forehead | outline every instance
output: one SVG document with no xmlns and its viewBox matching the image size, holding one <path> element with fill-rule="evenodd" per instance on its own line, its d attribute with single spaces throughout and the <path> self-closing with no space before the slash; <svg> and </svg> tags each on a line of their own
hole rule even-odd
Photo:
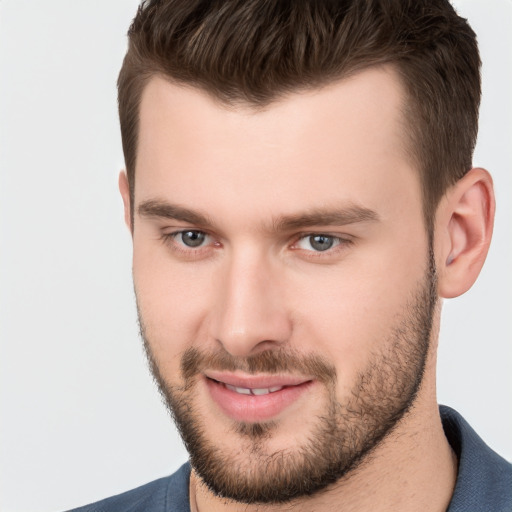
<svg viewBox="0 0 512 512">
<path fill-rule="evenodd" d="M 358 203 L 374 200 L 388 202 L 408 188 L 412 190 L 412 197 L 419 202 L 419 180 L 407 155 L 403 112 L 404 92 L 397 76 L 391 68 L 382 67 L 367 70 L 323 88 L 291 94 L 259 110 L 244 106 L 228 107 L 216 101 L 203 91 L 173 84 L 160 77 L 154 77 L 145 88 L 141 100 L 137 165 L 135 175 L 135 203 L 155 199 L 165 199 L 177 204 L 188 202 L 224 216 L 237 209 L 249 213 L 261 213 L 262 204 L 269 213 L 293 213 L 299 202 L 307 209 L 341 202 Z"/>
</svg>

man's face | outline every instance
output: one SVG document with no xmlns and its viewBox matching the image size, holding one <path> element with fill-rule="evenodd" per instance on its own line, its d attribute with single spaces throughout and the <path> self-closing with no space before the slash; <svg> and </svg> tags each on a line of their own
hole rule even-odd
<svg viewBox="0 0 512 512">
<path fill-rule="evenodd" d="M 142 97 L 135 195 L 133 271 L 142 332 L 155 375 L 182 431 L 194 467 L 213 492 L 244 502 L 284 501 L 319 490 L 349 472 L 396 424 L 413 401 L 421 381 L 430 336 L 435 290 L 435 277 L 422 215 L 419 177 L 408 158 L 401 112 L 403 92 L 392 70 L 374 69 L 320 90 L 293 94 L 260 111 L 222 106 L 203 93 L 153 78 Z"/>
</svg>

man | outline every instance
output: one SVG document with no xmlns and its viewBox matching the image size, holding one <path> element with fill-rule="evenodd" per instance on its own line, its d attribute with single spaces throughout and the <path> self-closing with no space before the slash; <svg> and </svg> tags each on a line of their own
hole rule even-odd
<svg viewBox="0 0 512 512">
<path fill-rule="evenodd" d="M 436 405 L 435 364 L 442 298 L 459 296 L 472 286 L 484 262 L 492 234 L 495 198 L 489 172 L 471 165 L 480 100 L 479 59 L 474 33 L 446 1 L 285 1 L 243 0 L 207 1 L 173 0 L 144 2 L 129 31 L 130 44 L 119 78 L 119 108 L 126 168 L 118 180 L 133 241 L 133 272 L 142 337 L 155 379 L 175 419 L 190 455 L 190 462 L 173 475 L 81 510 L 310 511 L 314 510 L 475 511 L 512 509 L 512 466 L 489 449 L 457 412 Z"/>
</svg>

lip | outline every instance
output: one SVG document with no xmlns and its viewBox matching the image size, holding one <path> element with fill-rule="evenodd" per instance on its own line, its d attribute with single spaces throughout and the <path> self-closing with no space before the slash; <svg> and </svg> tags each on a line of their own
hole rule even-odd
<svg viewBox="0 0 512 512">
<path fill-rule="evenodd" d="M 205 382 L 211 397 L 224 414 L 236 421 L 252 423 L 272 420 L 304 395 L 314 383 L 312 379 L 302 376 L 246 375 L 224 372 L 207 371 L 205 375 Z M 262 395 L 252 395 L 242 394 L 227 388 L 226 385 L 254 389 L 263 389 L 275 387 L 283 387 L 283 389 Z"/>
<path fill-rule="evenodd" d="M 205 371 L 206 377 L 228 385 L 246 388 L 267 388 L 281 386 L 295 386 L 313 380 L 311 377 L 304 376 L 282 375 L 246 375 L 238 373 L 215 371 Z"/>
</svg>

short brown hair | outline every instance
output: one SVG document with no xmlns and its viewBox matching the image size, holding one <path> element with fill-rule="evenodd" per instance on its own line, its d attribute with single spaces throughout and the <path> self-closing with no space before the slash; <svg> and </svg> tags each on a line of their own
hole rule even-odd
<svg viewBox="0 0 512 512">
<path fill-rule="evenodd" d="M 140 98 L 144 87 L 150 78 L 158 74 L 173 81 L 201 88 L 227 104 L 245 103 L 256 107 L 266 105 L 288 93 L 318 87 L 374 65 L 392 64 L 398 72 L 408 96 L 405 117 L 410 138 L 410 152 L 421 172 L 424 212 L 427 224 L 431 225 L 439 201 L 445 191 L 471 168 L 473 150 L 476 141 L 480 98 L 480 61 L 475 34 L 465 19 L 460 18 L 447 0 L 148 0 L 141 3 L 128 33 L 129 45 L 118 80 L 120 126 L 133 209 Z"/>
</svg>

